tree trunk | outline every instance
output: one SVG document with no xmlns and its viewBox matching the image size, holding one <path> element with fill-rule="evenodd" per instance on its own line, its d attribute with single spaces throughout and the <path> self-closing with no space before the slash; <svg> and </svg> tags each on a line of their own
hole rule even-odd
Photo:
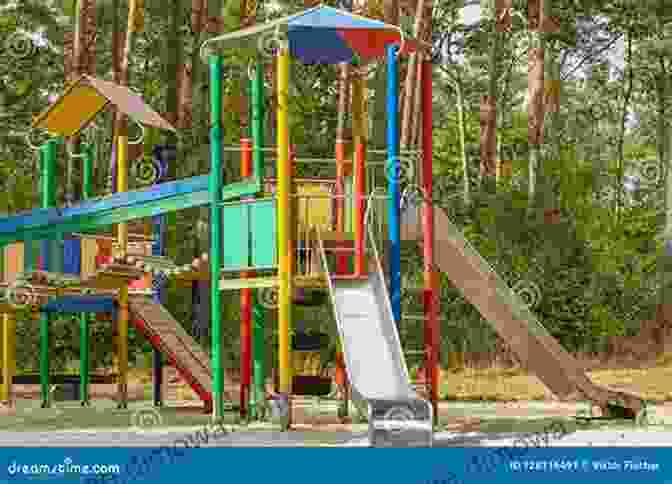
<svg viewBox="0 0 672 484">
<path fill-rule="evenodd" d="M 491 35 L 491 45 L 489 55 L 489 75 L 487 95 L 482 98 L 481 106 L 480 159 L 480 177 L 481 191 L 486 185 L 491 185 L 491 180 L 496 176 L 497 116 L 497 101 L 498 91 L 497 87 L 498 75 L 498 59 L 502 38 L 499 23 L 495 21 Z M 495 16 L 498 11 L 497 2 L 491 0 L 489 7 Z"/>
<path fill-rule="evenodd" d="M 191 59 L 191 83 L 192 117 L 191 122 L 193 127 L 191 145 L 196 151 L 193 160 L 195 174 L 199 175 L 207 172 L 208 157 L 198 147 L 204 145 L 199 137 L 203 133 L 201 128 L 209 125 L 205 121 L 207 114 L 207 96 L 204 96 L 203 87 L 208 84 L 203 79 L 204 75 L 203 62 L 200 58 L 200 46 L 202 42 L 202 35 L 208 14 L 206 0 L 192 0 L 191 24 L 194 37 L 193 42 L 193 51 Z M 192 255 L 195 259 L 205 252 L 208 242 L 208 235 L 207 230 L 202 230 L 203 227 L 207 227 L 207 216 L 209 211 L 207 207 L 197 209 L 196 223 L 193 230 L 194 242 Z"/>
<path fill-rule="evenodd" d="M 470 206 L 471 204 L 470 176 L 468 159 L 466 149 L 466 131 L 464 113 L 464 105 L 462 87 L 462 80 L 458 77 L 455 81 L 455 87 L 457 100 L 458 120 L 459 139 L 463 173 L 463 201 L 465 206 Z"/>
<path fill-rule="evenodd" d="M 548 49 L 545 61 L 548 65 L 548 69 L 552 79 L 550 83 L 544 82 L 544 112 L 548 111 L 551 113 L 550 118 L 550 124 L 547 130 L 550 140 L 550 157 L 554 160 L 559 160 L 561 154 L 562 130 L 559 104 L 558 106 L 560 93 L 555 91 L 559 88 L 560 74 L 561 67 L 558 58 L 558 49 Z M 557 223 L 559 213 L 557 195 L 554 190 L 555 176 L 551 171 L 551 167 L 540 167 L 539 170 L 542 179 L 537 183 L 537 190 L 543 192 L 543 206 L 545 221 L 548 223 Z"/>
<path fill-rule="evenodd" d="M 84 48 L 86 32 L 83 19 L 86 0 L 77 0 L 73 18 L 74 22 L 74 32 L 72 50 L 72 61 L 70 74 L 68 82 L 75 80 L 82 73 Z M 66 154 L 66 172 L 65 195 L 65 202 L 66 206 L 70 206 L 74 200 L 74 169 L 75 159 Z M 70 139 L 68 143 L 70 151 L 77 154 L 80 144 L 80 136 L 75 136 Z"/>
<path fill-rule="evenodd" d="M 544 78 L 544 41 L 542 32 L 534 32 L 533 37 L 533 44 L 529 49 L 528 92 L 528 118 L 529 164 L 529 187 L 528 214 L 532 214 L 536 205 L 538 172 L 542 154 L 543 134 L 543 123 L 544 111 L 543 100 Z"/>
<path fill-rule="evenodd" d="M 164 81 L 166 85 L 166 119 L 176 127 L 179 116 L 179 105 L 180 83 L 179 69 L 183 61 L 183 50 L 180 33 L 181 21 L 181 0 L 172 0 L 169 5 L 171 24 L 171 29 L 167 32 L 166 43 L 166 49 L 164 55 L 165 74 Z M 177 146 L 178 139 L 175 133 L 166 133 L 165 144 Z M 178 176 L 176 163 L 172 163 L 168 168 L 168 179 L 173 180 Z M 178 148 L 177 155 L 179 160 L 179 146 Z"/>
<path fill-rule="evenodd" d="M 121 58 L 123 45 L 123 41 L 121 31 L 121 25 L 119 20 L 120 0 L 112 0 L 112 61 L 113 79 L 116 84 L 120 84 L 121 68 Z M 114 193 L 116 189 L 114 181 L 114 174 L 116 169 L 114 156 L 110 156 L 109 161 L 107 181 L 109 193 Z M 113 118 L 112 139 L 110 149 L 110 153 L 116 152 L 116 128 L 118 113 L 115 108 L 113 111 Z"/>
<path fill-rule="evenodd" d="M 664 167 L 665 197 L 665 226 L 663 234 L 664 250 L 661 263 L 659 265 L 660 276 L 659 309 L 661 314 L 672 314 L 668 308 L 672 299 L 672 159 L 670 155 L 672 151 L 672 135 L 667 117 L 668 109 L 667 109 L 672 86 L 663 57 L 658 61 L 662 70 L 659 74 L 658 99 L 658 121 L 657 144 L 660 164 Z"/>
<path fill-rule="evenodd" d="M 373 127 L 371 135 L 371 148 L 382 149 L 386 146 L 386 126 L 385 122 L 386 116 L 386 73 L 385 62 L 383 58 L 380 68 L 379 68 L 373 81 L 374 99 L 372 113 L 373 123 Z M 383 21 L 390 24 L 398 25 L 399 17 L 399 4 L 398 0 L 382 0 L 383 4 Z"/>
<path fill-rule="evenodd" d="M 418 62 L 417 65 L 416 79 L 418 82 L 418 88 L 416 92 L 417 95 L 414 98 L 414 105 L 413 114 L 411 118 L 411 130 L 412 134 L 410 142 L 410 146 L 416 148 L 420 146 L 420 135 L 422 122 L 421 118 L 422 112 L 422 85 L 421 81 L 422 71 L 422 62 Z M 420 171 L 420 167 L 418 167 L 418 171 Z"/>
<path fill-rule="evenodd" d="M 628 110 L 633 89 L 633 71 L 631 66 L 632 56 L 632 36 L 628 31 L 627 35 L 626 60 L 626 68 L 628 72 L 628 80 L 625 92 L 621 114 L 621 122 L 619 127 L 618 148 L 618 152 L 617 156 L 618 164 L 616 195 L 616 217 L 619 217 L 623 206 L 624 177 L 625 173 L 625 165 L 624 152 L 626 129 Z"/>
<path fill-rule="evenodd" d="M 401 149 L 409 149 L 412 138 L 412 133 L 411 118 L 415 110 L 415 105 L 414 98 L 420 98 L 419 90 L 420 78 L 417 74 L 418 54 L 413 52 L 410 57 L 407 69 L 405 83 L 405 93 L 401 123 L 400 144 Z M 413 34 L 416 39 L 421 38 L 423 23 L 423 15 L 425 12 L 425 5 L 424 0 L 417 0 Z"/>
</svg>

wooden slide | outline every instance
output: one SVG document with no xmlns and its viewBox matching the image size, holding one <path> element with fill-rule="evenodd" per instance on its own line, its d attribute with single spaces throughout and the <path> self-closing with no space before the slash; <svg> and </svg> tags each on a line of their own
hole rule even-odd
<svg viewBox="0 0 672 484">
<path fill-rule="evenodd" d="M 154 302 L 150 297 L 129 297 L 129 304 L 134 326 L 150 341 L 153 346 L 167 356 L 177 369 L 180 374 L 188 383 L 205 404 L 209 411 L 212 407 L 212 388 L 213 376 L 209 356 L 191 336 L 187 333 L 179 322 L 160 304 Z M 233 401 L 230 394 L 225 394 L 225 400 Z M 230 382 L 225 382 L 225 386 L 229 386 Z"/>
<path fill-rule="evenodd" d="M 437 267 L 446 274 L 469 302 L 473 304 L 514 352 L 524 367 L 535 373 L 540 380 L 559 398 L 581 396 L 600 407 L 604 416 L 613 417 L 637 418 L 645 408 L 645 403 L 640 397 L 598 386 L 589 379 L 580 363 L 562 347 L 550 334 L 527 305 L 497 274 L 487 262 L 472 246 L 443 210 L 435 207 L 435 262 Z M 402 227 L 402 239 L 407 240 L 422 241 L 421 219 L 417 210 L 412 209 L 404 214 L 405 223 Z"/>
</svg>

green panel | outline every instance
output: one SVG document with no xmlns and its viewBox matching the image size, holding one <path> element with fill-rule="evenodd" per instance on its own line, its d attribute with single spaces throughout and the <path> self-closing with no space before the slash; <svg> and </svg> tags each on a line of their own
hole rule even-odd
<svg viewBox="0 0 672 484">
<path fill-rule="evenodd" d="M 276 254 L 277 256 L 277 238 L 276 207 L 275 200 L 264 200 L 249 205 L 251 213 L 250 217 L 252 238 L 252 265 L 255 267 L 265 267 L 277 265 Z"/>
<path fill-rule="evenodd" d="M 223 266 L 225 270 L 234 270 L 249 266 L 249 217 L 247 205 L 224 205 L 222 210 L 224 241 L 223 248 Z"/>
<path fill-rule="evenodd" d="M 222 187 L 222 200 L 228 200 L 247 195 L 253 195 L 260 191 L 261 191 L 261 181 L 257 178 L 251 177 L 238 182 L 228 184 Z"/>
<path fill-rule="evenodd" d="M 41 245 L 40 241 L 36 240 L 29 241 L 24 241 L 24 271 L 30 271 L 38 269 L 38 261 L 41 254 Z"/>
</svg>

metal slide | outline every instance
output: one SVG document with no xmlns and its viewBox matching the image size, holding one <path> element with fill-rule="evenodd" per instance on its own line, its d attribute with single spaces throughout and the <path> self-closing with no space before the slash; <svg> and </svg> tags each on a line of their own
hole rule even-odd
<svg viewBox="0 0 672 484">
<path fill-rule="evenodd" d="M 209 356 L 191 336 L 187 333 L 179 322 L 160 304 L 147 297 L 133 297 L 129 297 L 129 308 L 132 314 L 131 320 L 134 325 L 147 339 L 153 346 L 167 356 L 175 365 L 180 374 L 204 402 L 208 411 L 212 409 L 212 388 L 213 376 Z M 231 394 L 225 392 L 224 399 L 233 402 Z M 234 384 L 225 380 L 225 387 Z"/>
<path fill-rule="evenodd" d="M 531 371 L 557 396 L 561 398 L 581 396 L 600 407 L 604 416 L 636 418 L 644 411 L 645 403 L 640 397 L 598 386 L 589 379 L 580 363 L 562 347 L 550 334 L 527 305 L 508 285 L 471 245 L 442 209 L 435 207 L 435 262 L 438 268 L 448 276 L 456 287 L 460 289 L 466 299 L 473 304 L 515 353 L 523 365 Z M 419 214 L 416 210 L 408 210 L 404 215 L 405 222 L 402 227 L 402 239 L 418 241 L 423 240 Z"/>
<path fill-rule="evenodd" d="M 373 256 L 370 260 L 370 271 L 368 277 L 357 280 L 346 280 L 334 278 L 330 273 L 323 243 L 319 240 L 320 253 L 329 281 L 328 285 L 344 353 L 348 375 L 355 399 L 367 401 L 369 409 L 369 441 L 372 446 L 431 446 L 433 437 L 432 428 L 432 408 L 430 403 L 418 397 L 411 385 L 376 248 L 370 233 Z"/>
</svg>

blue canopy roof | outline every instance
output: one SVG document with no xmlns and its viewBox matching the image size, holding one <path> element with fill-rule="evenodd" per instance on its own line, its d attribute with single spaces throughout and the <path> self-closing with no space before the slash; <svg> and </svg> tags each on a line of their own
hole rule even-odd
<svg viewBox="0 0 672 484">
<path fill-rule="evenodd" d="M 335 64 L 343 62 L 349 62 L 356 56 L 366 61 L 384 56 L 388 45 L 397 44 L 402 48 L 401 54 L 406 54 L 418 48 L 418 43 L 404 35 L 400 27 L 357 15 L 328 6 L 321 5 L 296 14 L 260 25 L 247 28 L 210 39 L 203 43 L 201 52 L 206 49 L 214 49 L 213 44 L 220 44 L 220 48 L 249 47 L 251 42 L 256 42 L 258 46 L 278 33 L 284 33 L 288 42 L 291 55 L 305 63 Z"/>
</svg>

